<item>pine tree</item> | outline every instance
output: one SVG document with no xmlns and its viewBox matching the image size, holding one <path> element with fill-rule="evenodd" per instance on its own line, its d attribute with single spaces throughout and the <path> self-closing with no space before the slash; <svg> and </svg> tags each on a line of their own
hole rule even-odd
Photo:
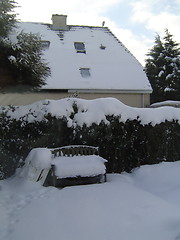
<svg viewBox="0 0 180 240">
<path fill-rule="evenodd" d="M 50 74 L 50 69 L 47 65 L 42 58 L 43 52 L 43 46 L 41 41 L 41 37 L 37 34 L 27 33 L 21 32 L 17 37 L 18 41 L 17 43 L 13 45 L 14 54 L 14 58 L 12 58 L 11 62 L 15 67 L 14 72 L 16 79 L 16 84 L 25 85 L 27 86 L 25 87 L 35 88 L 40 87 L 45 84 L 45 80 Z"/>
<path fill-rule="evenodd" d="M 50 69 L 43 59 L 43 48 L 41 38 L 38 34 L 26 33 L 21 32 L 17 37 L 17 41 L 14 45 L 8 38 L 9 34 L 16 28 L 16 14 L 14 13 L 14 9 L 16 6 L 16 2 L 13 0 L 0 0 L 0 72 L 2 73 L 0 76 L 0 88 L 5 88 L 13 87 L 13 91 L 16 85 L 16 90 L 27 90 L 37 88 L 42 86 L 46 84 L 45 81 L 46 77 L 50 75 Z"/>
<path fill-rule="evenodd" d="M 164 56 L 163 54 L 164 48 L 159 35 L 157 35 L 155 39 L 155 44 L 148 54 L 146 55 L 150 57 L 146 60 L 145 70 L 147 74 L 149 80 L 153 89 L 152 98 L 153 96 L 153 101 L 155 101 L 158 99 L 155 97 L 159 97 L 159 95 L 162 95 L 163 90 L 161 84 L 162 86 L 162 75 L 164 63 Z"/>
<path fill-rule="evenodd" d="M 0 69 L 7 69 L 11 68 L 10 63 L 8 57 L 11 56 L 12 52 L 11 43 L 8 38 L 9 33 L 15 28 L 16 24 L 16 14 L 14 13 L 14 9 L 16 6 L 16 2 L 13 0 L 0 0 Z"/>
<path fill-rule="evenodd" d="M 16 6 L 16 2 L 13 0 L 0 0 L 0 39 L 7 37 L 10 32 L 12 31 L 13 27 L 15 27 L 16 21 L 16 14 L 14 13 L 14 9 Z"/>
<path fill-rule="evenodd" d="M 172 37 L 173 37 L 169 32 L 167 28 L 165 31 L 166 35 L 164 38 L 164 53 L 166 62 L 165 75 L 166 76 L 165 81 L 166 86 L 165 91 L 165 98 L 168 99 L 168 97 L 169 97 L 174 100 L 180 100 L 180 49 L 178 46 L 179 44 L 174 41 L 173 41 Z"/>
<path fill-rule="evenodd" d="M 146 56 L 150 57 L 146 59 L 145 71 L 152 86 L 153 92 L 151 98 L 151 103 L 160 101 L 169 100 L 180 100 L 180 51 L 178 47 L 178 43 L 174 42 L 171 35 L 167 29 L 165 31 L 165 36 L 162 42 L 158 34 L 155 39 L 155 44 Z"/>
</svg>

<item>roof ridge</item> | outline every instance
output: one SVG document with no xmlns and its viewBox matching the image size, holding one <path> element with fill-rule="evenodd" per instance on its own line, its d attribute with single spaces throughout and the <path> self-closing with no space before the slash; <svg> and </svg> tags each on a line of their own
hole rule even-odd
<svg viewBox="0 0 180 240">
<path fill-rule="evenodd" d="M 94 28 L 98 28 L 105 29 L 109 27 L 106 27 L 99 26 L 85 25 L 67 25 L 67 27 L 81 27 Z M 30 23 L 37 24 L 46 25 L 50 27 L 51 26 L 53 25 L 50 23 L 39 22 L 27 21 L 20 21 L 17 23 Z"/>
<path fill-rule="evenodd" d="M 108 28 L 106 27 L 98 26 L 94 26 L 90 25 L 92 26 L 86 25 L 68 25 L 66 26 L 73 27 L 81 27 L 94 28 Z"/>
</svg>

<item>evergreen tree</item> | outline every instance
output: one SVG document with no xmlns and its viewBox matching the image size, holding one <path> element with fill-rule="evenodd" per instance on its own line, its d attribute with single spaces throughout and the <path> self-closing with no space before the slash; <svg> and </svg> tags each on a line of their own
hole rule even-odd
<svg viewBox="0 0 180 240">
<path fill-rule="evenodd" d="M 11 31 L 14 26 L 15 28 L 16 20 L 16 14 L 13 12 L 15 7 L 16 7 L 16 2 L 13 0 L 0 0 L 0 39 L 7 37 L 8 35 Z"/>
<path fill-rule="evenodd" d="M 180 50 L 177 43 L 173 41 L 172 36 L 166 28 L 165 32 L 165 36 L 162 42 L 158 34 L 155 39 L 155 44 L 152 48 L 147 55 L 148 57 L 146 60 L 145 70 L 153 89 L 153 92 L 151 98 L 151 103 L 160 101 L 169 100 L 180 100 Z"/>
<path fill-rule="evenodd" d="M 162 76 L 161 74 L 163 70 L 164 62 L 164 56 L 163 54 L 164 48 L 159 35 L 157 35 L 155 39 L 155 44 L 148 54 L 146 55 L 150 57 L 146 60 L 145 70 L 148 78 L 150 82 L 153 89 L 152 97 L 153 101 L 157 101 L 159 96 L 162 95 L 163 91 L 162 86 Z"/>
<path fill-rule="evenodd" d="M 41 38 L 38 34 L 26 33 L 21 32 L 17 37 L 17 43 L 12 43 L 8 38 L 9 34 L 15 29 L 16 25 L 16 15 L 13 11 L 16 6 L 16 2 L 13 0 L 0 0 L 0 72 L 2 73 L 0 76 L 0 88 L 8 87 L 13 87 L 13 91 L 16 85 L 16 90 L 23 90 L 41 87 L 43 85 L 45 85 L 45 81 L 46 77 L 50 75 L 50 69 L 44 61 L 42 57 L 43 55 L 43 47 L 42 43 Z"/>
<path fill-rule="evenodd" d="M 50 74 L 50 69 L 47 64 L 48 63 L 45 63 L 42 57 L 43 55 L 43 46 L 41 41 L 41 37 L 37 34 L 27 33 L 21 32 L 17 37 L 18 42 L 12 46 L 13 50 L 13 56 L 10 57 L 11 64 L 14 68 L 13 73 L 15 77 L 16 81 L 16 84 L 21 85 L 23 85 L 29 88 L 35 88 L 40 87 L 45 84 L 45 80 Z"/>
<path fill-rule="evenodd" d="M 165 77 L 166 75 L 165 81 L 166 85 L 165 92 L 165 97 L 167 100 L 169 96 L 170 99 L 176 100 L 180 100 L 180 51 L 179 44 L 173 41 L 172 36 L 168 31 L 167 29 L 165 30 L 166 34 L 164 38 L 164 46 L 165 50 L 164 50 L 166 62 Z"/>
<path fill-rule="evenodd" d="M 10 40 L 8 38 L 9 33 L 15 28 L 16 24 L 16 14 L 14 13 L 14 9 L 16 6 L 16 2 L 13 0 L 0 0 L 0 69 L 7 69 L 11 68 L 10 63 L 8 57 L 12 55 L 12 49 Z"/>
</svg>

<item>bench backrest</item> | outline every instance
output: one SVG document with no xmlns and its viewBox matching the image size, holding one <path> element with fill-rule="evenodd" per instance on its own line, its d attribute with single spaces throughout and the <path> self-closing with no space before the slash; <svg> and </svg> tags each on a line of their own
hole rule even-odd
<svg viewBox="0 0 180 240">
<path fill-rule="evenodd" d="M 76 145 L 78 146 L 68 146 L 62 147 L 55 149 L 53 149 L 51 150 L 53 157 L 65 156 L 69 157 L 71 156 L 92 155 L 99 155 L 99 149 L 98 147 L 88 146 L 80 145 Z"/>
</svg>

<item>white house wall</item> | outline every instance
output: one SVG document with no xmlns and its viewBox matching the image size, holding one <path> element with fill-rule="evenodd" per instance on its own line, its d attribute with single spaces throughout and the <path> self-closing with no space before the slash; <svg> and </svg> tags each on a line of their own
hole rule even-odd
<svg viewBox="0 0 180 240">
<path fill-rule="evenodd" d="M 63 98 L 69 97 L 73 97 L 75 95 L 72 93 L 61 93 L 39 92 L 37 93 L 0 93 L 0 104 L 1 106 L 14 105 L 27 105 L 32 103 L 38 101 L 45 99 L 52 99 L 57 100 Z M 80 93 L 79 92 L 78 97 L 84 99 L 94 99 L 99 98 L 112 97 L 116 98 L 125 104 L 134 107 L 145 107 L 149 106 L 149 94 L 137 93 L 139 94 L 131 93 L 84 93 Z"/>
</svg>

